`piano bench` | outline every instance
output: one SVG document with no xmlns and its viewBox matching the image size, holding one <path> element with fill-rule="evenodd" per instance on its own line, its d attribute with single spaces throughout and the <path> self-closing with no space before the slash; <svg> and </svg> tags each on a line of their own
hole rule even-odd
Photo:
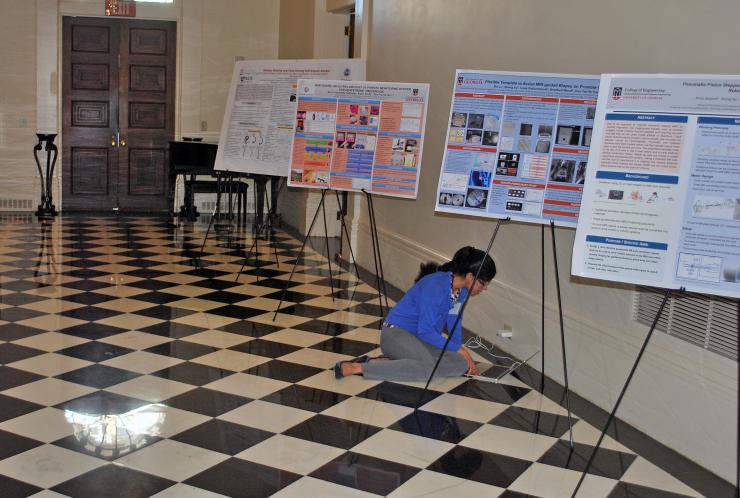
<svg viewBox="0 0 740 498">
<path fill-rule="evenodd" d="M 197 193 L 218 193 L 218 188 L 219 182 L 215 180 L 185 180 L 185 195 L 190 198 L 190 204 L 197 213 L 194 202 L 194 195 Z M 248 184 L 239 180 L 235 180 L 231 185 L 231 193 L 236 196 L 237 204 L 237 208 L 236 213 L 246 219 L 247 200 Z M 222 195 L 228 198 L 229 190 L 229 185 L 222 181 Z"/>
</svg>

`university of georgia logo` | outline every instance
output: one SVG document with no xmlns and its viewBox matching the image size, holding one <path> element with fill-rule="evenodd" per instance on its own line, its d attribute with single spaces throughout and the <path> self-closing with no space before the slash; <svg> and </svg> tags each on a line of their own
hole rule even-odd
<svg viewBox="0 0 740 498">
<path fill-rule="evenodd" d="M 460 85 L 462 85 L 464 82 L 464 77 L 462 76 L 458 76 L 457 80 L 457 84 Z"/>
<path fill-rule="evenodd" d="M 614 87 L 612 91 L 612 99 L 614 100 L 618 100 L 621 98 L 622 92 L 622 87 Z"/>
<path fill-rule="evenodd" d="M 418 96 L 419 92 L 419 89 L 418 88 L 414 88 L 413 90 L 412 88 L 412 95 L 414 96 Z"/>
<path fill-rule="evenodd" d="M 344 77 L 349 77 L 351 75 L 351 71 L 350 68 L 345 68 L 344 72 L 343 73 Z"/>
</svg>

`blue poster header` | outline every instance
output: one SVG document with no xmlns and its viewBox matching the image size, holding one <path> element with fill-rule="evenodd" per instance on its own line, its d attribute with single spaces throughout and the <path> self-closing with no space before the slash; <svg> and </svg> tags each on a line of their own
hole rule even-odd
<svg viewBox="0 0 740 498">
<path fill-rule="evenodd" d="M 606 115 L 606 120 L 638 121 L 655 122 L 665 122 L 688 123 L 688 116 L 665 115 L 645 114 L 633 114 L 613 113 Z"/>
<path fill-rule="evenodd" d="M 586 238 L 586 242 L 635 247 L 647 249 L 650 249 L 666 251 L 668 248 L 668 244 L 662 243 L 619 238 L 588 235 Z"/>
<path fill-rule="evenodd" d="M 678 176 L 647 174 L 623 172 L 597 171 L 596 176 L 597 179 L 605 179 L 625 181 L 634 181 L 650 183 L 673 184 L 678 184 L 679 180 Z"/>
</svg>

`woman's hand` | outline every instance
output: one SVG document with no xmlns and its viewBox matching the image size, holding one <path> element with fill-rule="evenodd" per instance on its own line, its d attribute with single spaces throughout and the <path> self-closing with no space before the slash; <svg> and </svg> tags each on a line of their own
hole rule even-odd
<svg viewBox="0 0 740 498">
<path fill-rule="evenodd" d="M 468 364 L 468 369 L 467 374 L 472 375 L 479 375 L 479 372 L 477 366 L 474 361 L 470 353 L 462 346 L 459 351 L 460 353 L 465 359 Z"/>
</svg>

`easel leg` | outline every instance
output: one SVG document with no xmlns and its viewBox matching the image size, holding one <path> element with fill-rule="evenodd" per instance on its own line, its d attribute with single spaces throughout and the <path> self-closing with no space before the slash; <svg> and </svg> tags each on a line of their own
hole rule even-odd
<svg viewBox="0 0 740 498">
<path fill-rule="evenodd" d="M 657 324 L 669 299 L 672 294 L 672 290 L 666 289 L 663 300 L 641 348 L 629 373 L 625 383 L 614 407 L 611 412 L 596 444 L 592 452 L 581 476 L 570 498 L 575 498 L 587 474 L 590 469 L 596 454 L 601 445 L 606 434 L 615 417 L 615 415 L 620 405 L 649 342 Z"/>
<path fill-rule="evenodd" d="M 448 347 L 450 341 L 453 336 L 471 296 L 471 292 L 468 292 L 465 299 L 462 304 L 459 312 L 448 334 L 448 336 L 427 382 L 415 405 L 414 409 L 417 410 L 423 401 L 425 395 L 441 360 Z M 503 220 L 498 218 L 494 230 L 486 250 L 485 255 L 475 274 L 471 287 L 475 285 L 479 278 L 480 273 L 485 262 L 485 256 L 489 255 L 492 246 Z M 506 218 L 507 222 L 510 218 Z"/>
<path fill-rule="evenodd" d="M 385 305 L 387 310 L 390 309 L 388 301 L 387 292 L 385 282 L 384 273 L 380 248 L 378 231 L 377 230 L 377 226 L 374 209 L 374 203 L 372 195 L 369 192 L 368 197 L 370 205 L 370 214 L 372 221 L 373 231 L 375 235 L 374 239 L 375 241 L 375 249 L 377 253 L 378 263 L 380 271 L 380 280 L 382 288 L 382 292 L 385 299 Z M 382 303 L 381 305 L 381 311 L 382 309 Z"/>
<path fill-rule="evenodd" d="M 373 250 L 373 254 L 376 280 L 376 286 L 378 293 L 379 304 L 382 316 L 384 315 L 381 291 L 380 278 L 380 273 L 378 263 L 378 257 L 376 241 L 377 235 L 374 224 L 374 218 L 371 214 L 372 210 L 371 194 L 363 189 L 362 191 L 366 197 L 371 236 L 371 242 Z"/>
<path fill-rule="evenodd" d="M 211 229 L 214 223 L 214 220 L 220 212 L 221 192 L 221 178 L 219 174 L 217 177 L 217 192 L 216 201 L 211 219 L 208 225 L 207 230 L 202 243 L 200 253 L 196 261 L 197 262 L 203 257 L 204 253 L 204 249 Z"/>
<path fill-rule="evenodd" d="M 570 397 L 568 375 L 567 361 L 565 340 L 564 327 L 560 286 L 556 244 L 555 233 L 555 225 L 552 220 L 550 224 L 553 256 L 558 304 L 562 356 L 566 406 L 568 414 L 569 430 L 569 438 L 570 448 L 574 449 L 573 434 L 573 429 L 572 414 L 570 404 Z"/>
<path fill-rule="evenodd" d="M 544 224 L 541 227 L 541 290 L 542 294 L 541 305 L 541 376 L 540 393 L 544 393 L 546 375 L 545 372 L 545 298 L 545 229 Z"/>
<path fill-rule="evenodd" d="M 335 298 L 334 293 L 333 276 L 331 262 L 331 255 L 329 245 L 329 240 L 328 236 L 327 223 L 324 199 L 322 193 L 322 200 L 321 204 L 323 216 L 324 232 L 325 243 L 327 260 L 329 269 L 329 277 L 331 290 L 332 302 Z"/>
<path fill-rule="evenodd" d="M 275 320 L 285 297 L 289 285 L 292 280 L 297 265 L 305 249 L 306 244 L 310 236 L 316 221 L 318 217 L 319 211 L 323 206 L 326 192 L 326 190 L 322 190 L 321 200 L 317 208 L 302 244 L 294 263 L 289 278 L 286 282 L 277 308 L 274 313 L 273 320 L 274 322 Z"/>
</svg>

